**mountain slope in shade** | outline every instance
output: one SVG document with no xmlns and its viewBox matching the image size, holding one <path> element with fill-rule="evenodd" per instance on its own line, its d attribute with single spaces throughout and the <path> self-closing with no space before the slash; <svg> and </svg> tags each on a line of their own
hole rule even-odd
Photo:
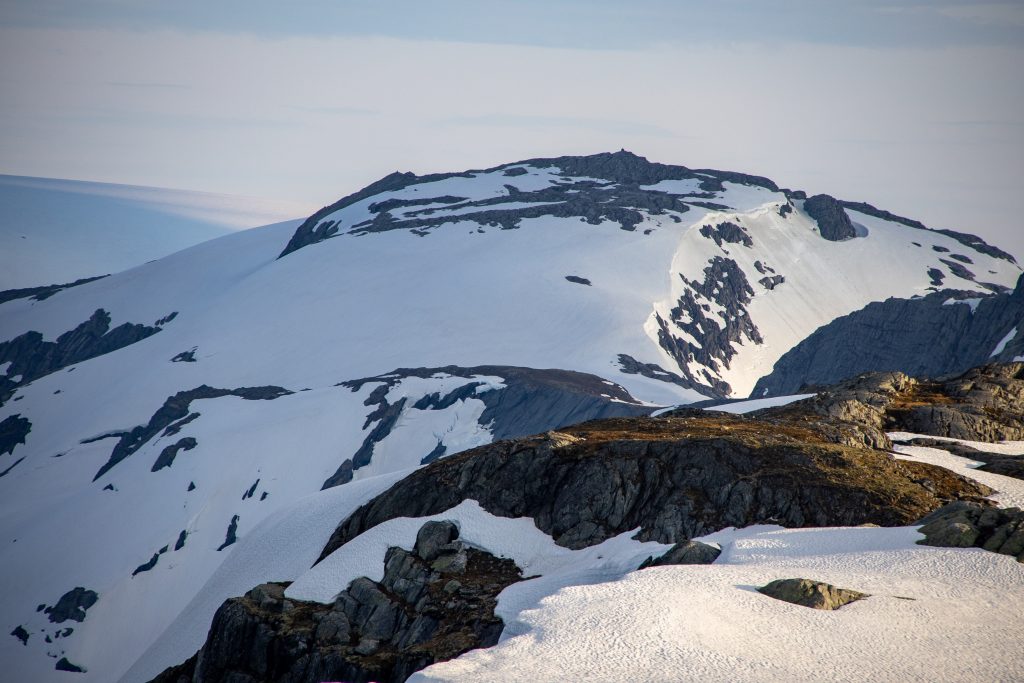
<svg viewBox="0 0 1024 683">
<path fill-rule="evenodd" d="M 823 386 L 869 371 L 899 371 L 918 376 L 941 376 L 962 372 L 971 367 L 990 362 L 1011 362 L 1024 360 L 1024 280 L 1022 276 L 1013 292 L 977 296 L 941 291 L 910 299 L 890 299 L 869 304 L 862 309 L 829 322 L 787 352 L 775 363 L 772 373 L 758 380 L 751 397 L 788 395 L 811 386 Z"/>
<path fill-rule="evenodd" d="M 116 275 L 57 292 L 42 300 L 24 296 L 0 304 L 0 572 L 23 589 L 0 596 L 0 613 L 32 635 L 23 646 L 18 638 L 0 639 L 0 656 L 26 679 L 49 680 L 60 657 L 88 670 L 79 680 L 114 680 L 159 638 L 247 534 L 277 511 L 323 488 L 339 487 L 339 493 L 478 445 L 596 417 L 630 415 L 710 397 L 745 396 L 783 354 L 819 327 L 875 301 L 948 289 L 975 297 L 1009 290 L 1022 272 L 1010 256 L 970 236 L 936 232 L 870 207 L 782 189 L 769 180 L 737 173 L 662 165 L 623 153 L 517 162 L 488 170 L 430 176 L 395 174 L 320 211 L 301 225 L 276 225 L 229 234 Z M 63 596 L 97 593 L 80 624 L 50 621 Z M 270 566 L 260 580 L 278 579 Z"/>
<path fill-rule="evenodd" d="M 118 272 L 236 230 L 293 219 L 303 214 L 305 208 L 284 202 L 189 191 L 92 182 L 0 175 L 0 290 L 64 283 L 83 278 Z"/>
</svg>

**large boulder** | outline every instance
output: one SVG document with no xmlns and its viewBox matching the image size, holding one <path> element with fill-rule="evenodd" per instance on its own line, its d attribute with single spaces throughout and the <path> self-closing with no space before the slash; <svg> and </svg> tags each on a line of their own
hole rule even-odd
<svg viewBox="0 0 1024 683">
<path fill-rule="evenodd" d="M 764 586 L 756 589 L 761 593 L 779 600 L 806 607 L 823 610 L 834 610 L 852 602 L 868 597 L 868 594 L 852 590 L 840 588 L 827 583 L 807 579 L 793 578 L 776 580 Z"/>
</svg>

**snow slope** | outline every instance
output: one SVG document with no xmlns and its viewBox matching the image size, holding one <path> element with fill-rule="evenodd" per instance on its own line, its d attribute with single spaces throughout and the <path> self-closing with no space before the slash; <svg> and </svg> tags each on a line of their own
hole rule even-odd
<svg viewBox="0 0 1024 683">
<path fill-rule="evenodd" d="M 68 180 L 0 175 L 0 290 L 47 285 L 118 272 L 170 254 L 184 248 L 241 229 L 293 219 L 304 214 L 309 208 L 284 202 L 178 190 Z"/>
<path fill-rule="evenodd" d="M 31 627 L 29 643 L 0 637 L 0 656 L 12 672 L 33 680 L 66 680 L 52 665 L 60 655 L 89 670 L 73 680 L 113 680 L 123 674 L 180 619 L 208 617 L 225 592 L 206 588 L 262 523 L 327 484 L 341 484 L 329 493 L 347 506 L 349 488 L 417 466 L 426 458 L 452 453 L 525 428 L 544 429 L 528 411 L 538 377 L 552 379 L 545 393 L 568 421 L 584 397 L 595 406 L 675 405 L 722 394 L 721 385 L 742 396 L 783 352 L 822 324 L 878 298 L 926 293 L 938 268 L 949 286 L 983 296 L 993 288 L 1012 286 L 1021 272 L 1016 264 L 945 235 L 859 214 L 860 236 L 837 243 L 825 240 L 797 197 L 738 176 L 672 170 L 689 178 L 640 183 L 604 178 L 603 157 L 521 162 L 496 169 L 398 182 L 319 215 L 311 223 L 323 236 L 277 258 L 297 234 L 293 223 L 236 232 L 39 301 L 23 297 L 0 305 L 0 343 L 35 330 L 49 343 L 104 309 L 112 327 L 132 323 L 156 330 L 135 343 L 57 369 L 24 385 L 0 356 L 13 393 L 0 408 L 0 421 L 31 425 L 23 441 L 0 455 L 0 578 L 21 588 L 0 595 L 3 628 Z M 82 622 L 54 624 L 35 610 L 80 585 L 100 596 Z M 977 277 L 961 277 L 943 259 L 949 253 L 968 254 Z M 261 580 L 298 575 L 299 567 L 268 564 Z M 575 371 L 578 393 L 552 394 L 567 381 L 551 369 Z M 724 222 L 739 226 L 751 242 L 721 240 Z M 159 422 L 188 395 L 201 390 L 175 419 Z M 44 638 L 70 626 L 74 633 L 47 644 Z M 600 162 L 590 170 L 566 171 L 593 158 Z M 785 280 L 762 284 L 773 273 Z"/>
</svg>

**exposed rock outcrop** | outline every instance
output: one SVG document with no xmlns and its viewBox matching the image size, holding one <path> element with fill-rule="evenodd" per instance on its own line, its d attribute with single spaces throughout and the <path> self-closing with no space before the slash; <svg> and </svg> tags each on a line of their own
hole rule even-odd
<svg viewBox="0 0 1024 683">
<path fill-rule="evenodd" d="M 231 683 L 243 681 L 288 681 L 292 683 L 319 683 L 326 680 L 398 682 L 434 662 L 450 659 L 471 649 L 495 645 L 505 624 L 494 613 L 498 593 L 523 577 L 514 563 L 461 543 L 454 522 L 429 522 L 420 529 L 413 552 L 392 546 L 386 554 L 384 576 L 380 582 L 358 577 L 329 604 L 290 600 L 283 595 L 286 584 L 263 584 L 241 598 L 229 599 L 217 612 L 203 649 L 183 664 L 165 671 L 154 680 L 160 683 Z"/>
<path fill-rule="evenodd" d="M 125 347 L 159 332 L 160 327 L 126 323 L 110 329 L 111 315 L 102 308 L 96 310 L 90 318 L 73 329 L 62 334 L 53 342 L 44 341 L 41 332 L 30 331 L 4 342 L 0 342 L 0 365 L 10 362 L 6 376 L 0 376 L 0 405 L 6 402 L 18 387 L 63 368 Z"/>
<path fill-rule="evenodd" d="M 958 501 L 947 505 L 922 518 L 919 523 L 923 525 L 919 531 L 926 537 L 918 542 L 925 545 L 960 548 L 978 547 L 993 552 L 1012 556 L 1019 562 L 1024 562 L 1024 511 L 1018 508 L 1001 509 L 977 503 Z"/>
<path fill-rule="evenodd" d="M 732 393 L 730 385 L 706 369 L 699 375 L 692 374 L 690 367 L 694 364 L 719 372 L 730 367 L 730 362 L 737 352 L 734 344 L 762 344 L 763 339 L 746 308 L 755 293 L 743 271 L 733 259 L 715 256 L 704 270 L 704 280 L 689 280 L 679 274 L 686 286 L 667 320 L 656 314 L 659 344 L 679 365 L 688 386 L 704 394 L 724 398 Z M 720 315 L 712 313 L 709 302 L 725 312 Z"/>
<path fill-rule="evenodd" d="M 95 591 L 79 587 L 75 587 L 60 597 L 55 605 L 45 607 L 43 611 L 48 615 L 49 620 L 53 623 L 62 623 L 68 620 L 80 622 L 84 621 L 87 610 L 93 606 L 98 599 L 98 595 Z"/>
<path fill-rule="evenodd" d="M 193 389 L 179 392 L 167 398 L 164 403 L 154 414 L 146 425 L 137 426 L 119 438 L 108 460 L 97 472 L 93 479 L 95 481 L 121 461 L 135 452 L 162 430 L 168 429 L 168 434 L 175 425 L 179 427 L 196 418 L 199 414 L 189 414 L 192 401 L 230 396 L 234 396 L 249 400 L 271 400 L 293 393 L 277 386 L 245 387 L 234 389 L 221 389 L 203 385 Z M 176 449 L 166 455 L 162 452 L 153 467 L 154 472 L 165 466 L 169 466 L 179 448 L 188 449 L 197 445 L 184 439 L 175 444 Z"/>
<path fill-rule="evenodd" d="M 718 413 L 680 417 L 624 418 L 595 421 L 560 430 L 574 441 L 545 436 L 499 442 L 445 458 L 416 471 L 342 521 L 323 550 L 321 558 L 375 525 L 396 517 L 436 515 L 470 498 L 495 515 L 514 518 L 528 516 L 559 544 L 574 549 L 593 545 L 620 533 L 639 528 L 637 538 L 675 544 L 729 526 L 771 523 L 794 527 L 855 525 L 869 522 L 884 525 L 904 525 L 950 500 L 988 495 L 990 489 L 942 468 L 898 460 L 879 450 L 831 443 L 829 434 L 802 424 L 804 419 L 770 422 Z"/>
<path fill-rule="evenodd" d="M 375 407 L 364 422 L 364 429 L 373 425 L 357 451 L 342 463 L 334 474 L 323 483 L 324 489 L 351 481 L 355 471 L 370 463 L 375 445 L 387 437 L 407 407 L 423 410 L 442 410 L 461 400 L 472 398 L 482 401 L 485 407 L 478 421 L 488 426 L 495 439 L 516 438 L 595 418 L 648 414 L 652 408 L 640 404 L 622 387 L 593 375 L 571 371 L 503 366 L 480 366 L 468 367 L 447 366 L 430 368 L 400 368 L 380 376 L 346 381 L 341 384 L 356 392 L 366 384 L 377 384 L 363 404 Z M 388 397 L 390 389 L 409 377 L 428 378 L 438 374 L 469 378 L 487 376 L 500 377 L 504 386 L 479 392 L 484 382 L 469 382 L 444 395 L 437 393 L 427 395 L 409 406 L 405 396 L 391 401 Z M 433 452 L 424 454 L 423 460 L 428 462 L 444 453 L 436 447 Z"/>
<path fill-rule="evenodd" d="M 82 285 L 107 277 L 109 275 L 99 275 L 101 276 L 87 277 L 69 283 L 49 285 L 34 287 L 13 289 L 0 291 L 0 304 L 17 299 L 31 297 L 33 300 L 40 301 L 44 300 L 66 289 Z"/>
<path fill-rule="evenodd" d="M 938 377 L 955 373 L 995 360 L 1006 362 L 1024 354 L 1024 279 L 1023 275 L 1013 292 L 966 300 L 963 293 L 950 290 L 937 292 L 915 299 L 890 299 L 869 304 L 858 311 L 838 318 L 823 326 L 780 357 L 770 374 L 758 380 L 751 394 L 752 398 L 799 393 L 804 387 L 825 386 L 868 371 L 900 371 L 915 377 Z M 1009 334 L 1019 326 L 1020 334 Z"/>
<path fill-rule="evenodd" d="M 686 541 L 677 544 L 664 554 L 656 558 L 650 557 L 641 564 L 639 570 L 654 566 L 711 564 L 721 555 L 721 549 L 707 544 L 695 541 Z"/>
<path fill-rule="evenodd" d="M 761 593 L 770 597 L 797 605 L 822 610 L 834 610 L 852 602 L 869 597 L 866 593 L 840 588 L 823 582 L 797 578 L 776 580 L 756 589 Z"/>
<path fill-rule="evenodd" d="M 337 235 L 341 227 L 328 215 L 381 193 L 396 191 L 415 185 L 456 177 L 471 177 L 475 174 L 502 171 L 504 175 L 513 178 L 529 172 L 526 168 L 558 168 L 567 182 L 527 193 L 510 184 L 508 196 L 472 201 L 459 197 L 426 197 L 415 200 L 385 200 L 367 206 L 374 217 L 360 225 L 345 228 L 365 232 L 404 228 L 424 234 L 432 228 L 450 221 L 452 216 L 434 215 L 438 203 L 447 204 L 446 209 L 477 209 L 459 214 L 461 219 L 508 229 L 516 227 L 521 219 L 542 216 L 578 217 L 595 224 L 605 220 L 618 222 L 623 229 L 632 230 L 642 219 L 641 210 L 657 216 L 669 210 L 681 213 L 688 210 L 688 204 L 710 206 L 703 199 L 714 198 L 713 192 L 724 190 L 723 182 L 760 186 L 775 191 L 777 186 L 766 178 L 739 173 L 660 164 L 623 150 L 615 153 L 532 159 L 483 170 L 420 176 L 410 173 L 393 173 L 363 189 L 317 211 L 299 226 L 278 258 Z M 700 190 L 683 196 L 640 187 L 666 180 L 697 179 Z M 511 199 L 516 202 L 530 202 L 536 206 L 491 209 Z M 391 212 L 412 207 L 398 218 Z M 711 203 L 710 208 L 722 208 Z"/>
<path fill-rule="evenodd" d="M 803 207 L 805 212 L 816 221 L 821 237 L 830 241 L 843 241 L 856 237 L 856 230 L 840 202 L 829 195 L 820 194 L 806 198 Z"/>
<path fill-rule="evenodd" d="M 893 446 L 886 432 L 901 431 L 967 440 L 991 442 L 1024 439 L 1024 363 L 1017 362 L 973 368 L 960 376 L 944 380 L 917 380 L 899 372 L 869 373 L 824 390 L 814 397 L 756 413 L 761 419 L 803 420 L 836 443 L 889 449 Z"/>
<path fill-rule="evenodd" d="M 25 443 L 27 435 L 31 430 L 31 422 L 26 418 L 18 414 L 14 414 L 0 421 L 0 455 L 11 454 L 17 446 Z"/>
</svg>

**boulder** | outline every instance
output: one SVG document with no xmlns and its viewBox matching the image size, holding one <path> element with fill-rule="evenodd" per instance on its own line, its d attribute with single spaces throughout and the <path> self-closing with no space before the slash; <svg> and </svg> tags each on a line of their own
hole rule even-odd
<svg viewBox="0 0 1024 683">
<path fill-rule="evenodd" d="M 756 589 L 761 593 L 770 597 L 797 605 L 822 610 L 834 610 L 852 602 L 868 597 L 868 594 L 852 590 L 840 588 L 823 582 L 800 578 L 775 580 L 764 586 Z"/>
</svg>

